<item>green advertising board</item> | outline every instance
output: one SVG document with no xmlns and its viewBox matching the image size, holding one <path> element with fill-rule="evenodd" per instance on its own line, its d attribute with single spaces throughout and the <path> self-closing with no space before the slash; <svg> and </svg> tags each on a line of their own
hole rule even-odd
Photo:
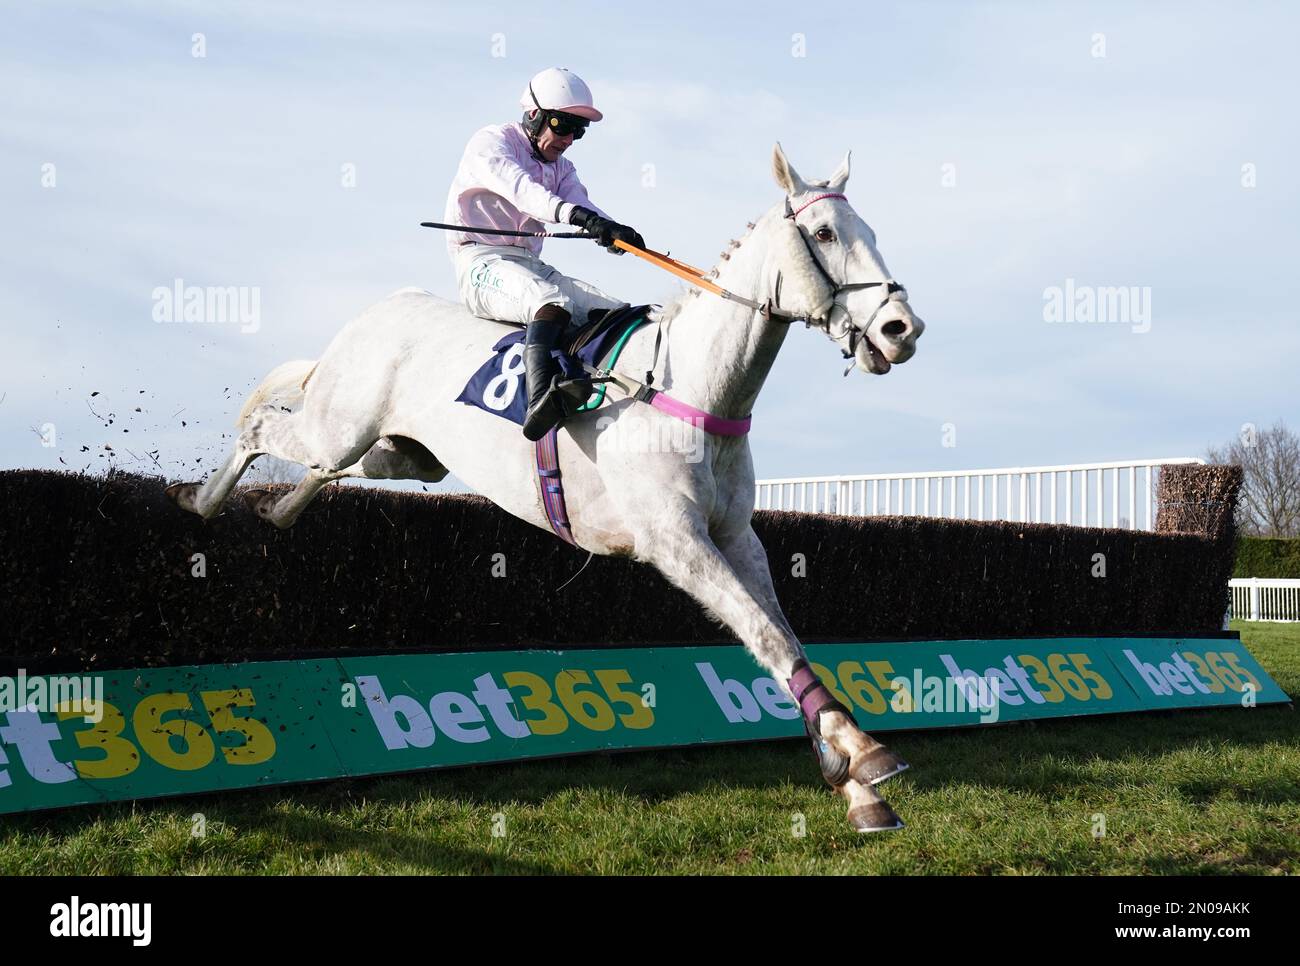
<svg viewBox="0 0 1300 966">
<path fill-rule="evenodd" d="M 397 654 L 105 672 L 76 677 L 0 678 L 0 813 L 589 752 L 787 738 L 803 733 L 799 713 L 782 689 L 738 645 Z M 1290 701 L 1234 636 L 1196 638 L 1058 638 L 805 645 L 815 670 L 867 731 L 969 726 L 1009 721 L 1178 708 L 1255 706 Z"/>
</svg>

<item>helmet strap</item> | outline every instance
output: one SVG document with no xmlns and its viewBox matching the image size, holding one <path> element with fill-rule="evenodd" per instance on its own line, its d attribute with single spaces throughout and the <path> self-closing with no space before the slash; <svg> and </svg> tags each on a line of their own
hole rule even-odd
<svg viewBox="0 0 1300 966">
<path fill-rule="evenodd" d="M 529 93 L 536 106 L 536 113 L 531 118 L 526 110 L 523 119 L 523 125 L 532 149 L 533 157 L 543 163 L 548 163 L 538 147 L 538 138 L 546 123 L 547 112 L 540 104 L 533 89 L 530 81 L 528 87 Z"/>
<path fill-rule="evenodd" d="M 534 133 L 534 125 L 535 121 L 528 116 L 529 112 L 525 111 L 522 120 L 522 124 L 525 134 L 530 145 L 532 156 L 537 160 L 543 163 L 548 163 L 546 159 L 541 153 L 538 144 L 538 139 L 539 135 Z"/>
<path fill-rule="evenodd" d="M 527 123 L 530 136 L 533 140 L 539 137 L 541 132 L 545 125 L 547 112 L 540 104 L 537 98 L 530 82 L 528 87 L 529 93 L 533 100 L 536 108 L 536 114 Z"/>
</svg>

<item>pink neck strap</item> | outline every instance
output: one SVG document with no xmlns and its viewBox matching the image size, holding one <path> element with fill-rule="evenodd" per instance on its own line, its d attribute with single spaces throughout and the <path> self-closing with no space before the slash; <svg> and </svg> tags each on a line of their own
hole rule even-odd
<svg viewBox="0 0 1300 966">
<path fill-rule="evenodd" d="M 722 418 L 691 406 L 671 397 L 661 391 L 656 393 L 649 402 L 653 407 L 665 413 L 692 423 L 710 433 L 727 436 L 743 436 L 750 430 L 752 415 L 739 420 Z"/>
</svg>

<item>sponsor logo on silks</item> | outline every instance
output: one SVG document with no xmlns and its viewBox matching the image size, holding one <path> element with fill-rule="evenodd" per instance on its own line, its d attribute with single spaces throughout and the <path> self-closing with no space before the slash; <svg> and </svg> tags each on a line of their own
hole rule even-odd
<svg viewBox="0 0 1300 966">
<path fill-rule="evenodd" d="M 500 276 L 492 272 L 490 266 L 483 264 L 472 267 L 470 275 L 472 287 L 490 288 L 497 291 L 502 290 L 502 280 Z"/>
</svg>

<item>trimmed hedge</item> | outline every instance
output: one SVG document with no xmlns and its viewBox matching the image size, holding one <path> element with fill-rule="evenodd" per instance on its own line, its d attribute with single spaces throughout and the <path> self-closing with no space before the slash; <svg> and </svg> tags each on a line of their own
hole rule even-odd
<svg viewBox="0 0 1300 966">
<path fill-rule="evenodd" d="M 1236 559 L 1233 576 L 1244 578 L 1250 577 L 1265 578 L 1300 578 L 1300 538 L 1272 538 L 1243 536 L 1238 539 Z"/>
<path fill-rule="evenodd" d="M 0 617 L 6 630 L 0 671 L 45 672 L 295 657 L 334 652 L 598 644 L 693 644 L 736 640 L 649 566 L 626 558 L 594 557 L 578 577 L 587 555 L 474 496 L 401 493 L 344 486 L 328 486 L 292 529 L 279 531 L 259 520 L 236 498 L 211 522 L 176 509 L 163 494 L 164 479 L 115 472 L 105 477 L 41 471 L 0 471 Z M 1201 519 L 1185 511 L 1193 504 L 1235 499 L 1232 479 L 1214 473 L 1173 478 L 1157 523 L 1163 530 L 1211 524 L 1218 530 L 1164 535 L 1108 529 L 901 517 L 862 518 L 758 510 L 753 524 L 768 553 L 777 592 L 791 625 L 805 641 L 1128 633 L 1192 634 L 1220 629 L 1234 547 L 1222 513 Z M 1106 577 L 1092 576 L 1097 553 L 1105 555 Z M 194 576 L 195 554 L 203 554 L 207 575 Z M 801 554 L 807 575 L 796 575 Z"/>
<path fill-rule="evenodd" d="M 1215 539 L 1232 542 L 1237 534 L 1234 519 L 1243 479 L 1242 467 L 1235 465 L 1172 464 L 1160 467 L 1157 494 L 1157 516 L 1154 529 L 1157 534 L 1194 532 L 1205 534 Z"/>
</svg>

